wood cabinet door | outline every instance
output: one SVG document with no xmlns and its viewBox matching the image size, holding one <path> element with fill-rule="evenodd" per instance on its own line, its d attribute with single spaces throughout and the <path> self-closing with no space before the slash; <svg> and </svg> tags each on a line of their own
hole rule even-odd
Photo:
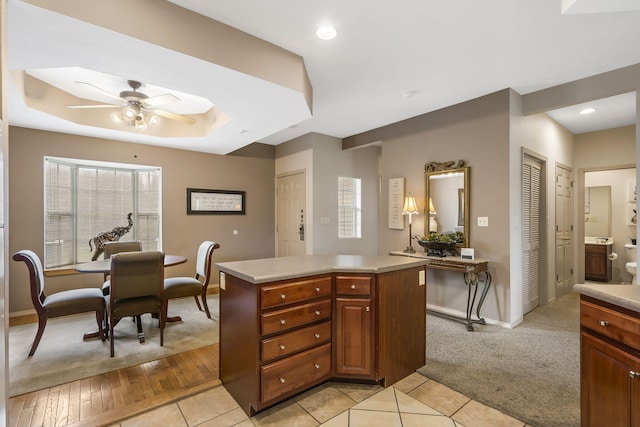
<svg viewBox="0 0 640 427">
<path fill-rule="evenodd" d="M 611 344 L 583 332 L 581 336 L 581 390 L 581 407 L 582 427 L 619 426 L 640 426 L 640 416 L 638 408 L 640 404 L 640 377 L 634 374 L 640 372 L 640 359 Z"/>
<path fill-rule="evenodd" d="M 373 323 L 372 302 L 371 298 L 336 298 L 336 311 L 335 315 L 336 333 L 335 348 L 336 362 L 335 371 L 338 376 L 370 376 L 374 375 L 373 358 Z"/>
<path fill-rule="evenodd" d="M 585 245 L 585 278 L 591 280 L 607 280 L 607 258 L 606 247 L 593 245 Z"/>
</svg>

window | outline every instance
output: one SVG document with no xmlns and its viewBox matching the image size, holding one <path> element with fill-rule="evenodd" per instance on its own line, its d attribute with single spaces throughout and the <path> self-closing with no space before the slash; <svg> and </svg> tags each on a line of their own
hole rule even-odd
<svg viewBox="0 0 640 427">
<path fill-rule="evenodd" d="M 56 158 L 45 158 L 44 164 L 45 208 L 45 269 L 90 261 L 93 254 L 89 241 L 100 232 L 109 231 L 117 226 L 128 227 L 127 213 L 132 212 L 132 225 L 127 233 L 121 237 L 121 241 L 140 240 L 144 250 L 158 250 L 160 246 L 161 172 L 160 168 Z"/>
<path fill-rule="evenodd" d="M 338 238 L 361 238 L 361 180 L 357 178 L 342 177 L 338 177 Z"/>
</svg>

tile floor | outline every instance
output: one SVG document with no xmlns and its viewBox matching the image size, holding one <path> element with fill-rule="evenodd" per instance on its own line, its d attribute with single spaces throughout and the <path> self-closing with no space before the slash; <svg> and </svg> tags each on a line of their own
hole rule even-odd
<svg viewBox="0 0 640 427">
<path fill-rule="evenodd" d="M 188 426 L 211 427 L 276 427 L 311 427 L 315 426 L 332 427 L 425 427 L 526 427 L 523 423 L 494 409 L 481 404 L 445 386 L 418 374 L 414 373 L 388 388 L 375 385 L 329 382 L 312 389 L 250 418 L 244 413 L 223 386 L 217 387 L 115 424 L 111 427 L 141 427 L 162 425 L 174 427 Z"/>
</svg>

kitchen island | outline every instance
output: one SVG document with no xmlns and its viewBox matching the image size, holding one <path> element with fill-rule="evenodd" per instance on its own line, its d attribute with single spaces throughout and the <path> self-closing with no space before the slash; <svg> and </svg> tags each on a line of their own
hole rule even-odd
<svg viewBox="0 0 640 427">
<path fill-rule="evenodd" d="M 580 294 L 581 366 L 581 423 L 582 427 L 608 425 L 640 426 L 640 285 L 578 284 L 573 287 Z"/>
<path fill-rule="evenodd" d="M 425 363 L 426 337 L 426 260 L 388 256 L 325 255 L 288 257 L 217 263 L 216 267 L 220 270 L 220 377 L 225 387 L 247 414 L 251 415 L 330 379 L 366 382 L 389 385 L 414 372 Z"/>
</svg>

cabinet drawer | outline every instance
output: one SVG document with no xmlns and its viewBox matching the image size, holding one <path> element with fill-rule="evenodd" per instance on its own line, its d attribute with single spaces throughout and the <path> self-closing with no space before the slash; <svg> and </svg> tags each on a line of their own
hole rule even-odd
<svg viewBox="0 0 640 427">
<path fill-rule="evenodd" d="M 277 307 L 289 304 L 302 302 L 322 297 L 329 297 L 331 294 L 331 276 L 327 276 L 318 278 L 275 285 L 262 287 L 260 291 L 261 297 L 261 308 L 265 309 Z"/>
<path fill-rule="evenodd" d="M 269 338 L 261 340 L 261 360 L 264 362 L 280 357 L 289 355 L 302 350 L 327 342 L 331 340 L 331 321 L 327 322 Z"/>
<path fill-rule="evenodd" d="M 337 294 L 346 295 L 371 295 L 372 277 L 354 276 L 336 276 L 336 290 Z"/>
<path fill-rule="evenodd" d="M 597 305 L 587 301 L 581 301 L 580 316 L 581 325 L 608 337 L 612 338 L 627 345 L 636 349 L 640 349 L 640 319 Z"/>
<path fill-rule="evenodd" d="M 279 332 L 283 332 L 297 327 L 302 326 L 323 320 L 330 319 L 331 315 L 331 299 L 325 299 L 320 301 L 297 306 L 261 314 L 261 331 L 262 335 L 267 335 Z"/>
<path fill-rule="evenodd" d="M 311 386 L 314 382 L 329 376 L 331 371 L 331 344 L 328 343 L 321 346 L 273 363 L 261 367 L 261 401 L 266 402 L 293 391 Z"/>
</svg>

